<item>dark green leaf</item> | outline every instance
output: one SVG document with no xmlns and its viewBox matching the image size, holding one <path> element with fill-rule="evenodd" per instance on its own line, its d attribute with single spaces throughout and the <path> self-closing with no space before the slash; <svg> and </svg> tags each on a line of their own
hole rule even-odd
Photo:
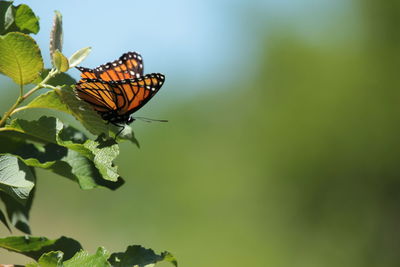
<svg viewBox="0 0 400 267">
<path fill-rule="evenodd" d="M 27 5 L 23 4 L 18 6 L 16 11 L 15 14 L 15 23 L 20 30 L 26 32 L 35 34 L 39 32 L 39 19 L 35 15 L 31 8 Z"/>
<path fill-rule="evenodd" d="M 85 251 L 81 251 L 77 253 L 74 257 L 69 260 L 64 262 L 64 267 L 95 267 L 93 266 L 100 267 L 111 267 L 110 263 L 106 260 L 109 258 L 109 254 L 104 248 L 100 247 L 94 255 L 89 255 L 89 253 Z"/>
<path fill-rule="evenodd" d="M 82 249 L 82 248 L 78 241 L 70 238 L 64 237 L 54 240 L 50 240 L 44 237 L 38 237 L 24 236 L 16 237 L 12 236 L 14 237 L 9 237 L 0 239 L 0 247 L 6 249 L 10 251 L 16 252 L 37 260 L 45 253 L 53 251 L 63 251 L 64 255 L 64 260 L 67 260 L 73 257 L 76 253 Z"/>
<path fill-rule="evenodd" d="M 18 84 L 28 84 L 35 80 L 43 69 L 43 62 L 39 48 L 33 38 L 28 35 L 21 33 L 11 32 L 4 36 L 0 36 L 0 72 L 1 72 L 10 77 Z"/>
<path fill-rule="evenodd" d="M 56 138 L 57 133 L 63 128 L 63 124 L 58 120 L 54 118 L 48 117 L 42 117 L 36 121 L 29 121 L 21 119 L 16 119 L 10 122 L 10 124 L 5 127 L 6 130 L 15 132 L 20 133 L 29 138 L 33 140 L 37 140 L 43 143 L 48 143 L 48 142 L 56 144 L 57 143 Z"/>
<path fill-rule="evenodd" d="M 171 262 L 173 265 L 178 266 L 176 259 L 168 252 L 164 252 L 159 255 L 155 253 L 152 249 L 146 249 L 141 246 L 137 245 L 132 245 L 134 246 L 129 246 L 125 252 L 114 253 L 110 256 L 109 261 L 113 267 L 131 267 L 135 266 L 139 267 L 152 266 L 158 262 L 164 261 Z"/>
<path fill-rule="evenodd" d="M 112 164 L 119 152 L 118 146 L 113 139 L 105 139 L 101 136 L 96 140 L 92 140 L 86 139 L 82 133 L 71 127 L 64 126 L 58 119 L 46 117 L 42 117 L 37 121 L 28 121 L 20 119 L 13 120 L 10 124 L 5 127 L 5 130 L 21 135 L 30 140 L 37 141 L 43 143 L 50 143 L 55 147 L 51 150 L 59 151 L 59 161 L 65 161 L 71 168 L 71 173 L 79 177 L 78 180 L 83 188 L 87 189 L 88 181 L 91 188 L 98 184 L 96 181 L 99 177 L 114 182 L 118 182 L 119 176 L 117 172 L 117 167 Z M 24 158 L 25 162 L 31 164 L 38 164 L 37 160 L 31 162 Z M 86 181 L 84 184 L 82 180 Z"/>
<path fill-rule="evenodd" d="M 20 157 L 26 165 L 50 170 L 55 173 L 75 181 L 77 181 L 82 189 L 91 189 L 99 186 L 103 186 L 113 190 L 119 188 L 124 182 L 122 178 L 119 176 L 117 181 L 113 182 L 103 179 L 100 173 L 95 166 L 94 162 L 90 160 L 86 157 L 73 150 L 51 143 L 46 144 L 43 146 L 39 146 L 26 140 L 27 138 L 23 135 L 16 137 L 14 132 L 6 132 L 0 132 L 0 153 L 5 152 L 11 153 Z M 77 135 L 81 134 L 70 128 L 66 130 L 72 132 L 72 135 L 79 139 Z"/>
<path fill-rule="evenodd" d="M 16 200 L 23 204 L 25 203 L 29 196 L 29 194 L 34 186 L 34 175 L 26 164 L 17 157 L 12 155 L 6 154 L 0 154 L 0 189 Z"/>
<path fill-rule="evenodd" d="M 62 19 L 62 15 L 59 11 L 55 11 L 55 15 L 54 16 L 52 30 L 50 36 L 50 54 L 51 58 L 52 58 L 55 51 L 58 50 L 62 53 L 63 39 Z"/>
</svg>

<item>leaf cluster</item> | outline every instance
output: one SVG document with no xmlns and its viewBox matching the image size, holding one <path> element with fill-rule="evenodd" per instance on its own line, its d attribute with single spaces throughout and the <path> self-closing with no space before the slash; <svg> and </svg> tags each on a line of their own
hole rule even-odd
<svg viewBox="0 0 400 267">
<path fill-rule="evenodd" d="M 94 266 L 103 267 L 130 267 L 134 266 L 141 267 L 150 267 L 159 262 L 169 262 L 177 267 L 177 261 L 171 253 L 165 251 L 159 254 L 155 253 L 152 249 L 147 249 L 139 245 L 128 246 L 125 252 L 110 253 L 104 247 L 99 247 L 95 254 L 90 254 L 84 250 L 79 242 L 71 238 L 63 237 L 54 240 L 50 240 L 44 237 L 18 236 L 20 237 L 9 237 L 0 239 L 0 247 L 10 251 L 17 252 L 31 258 L 36 261 L 27 264 L 26 267 L 79 267 L 86 266 L 90 267 Z"/>
</svg>

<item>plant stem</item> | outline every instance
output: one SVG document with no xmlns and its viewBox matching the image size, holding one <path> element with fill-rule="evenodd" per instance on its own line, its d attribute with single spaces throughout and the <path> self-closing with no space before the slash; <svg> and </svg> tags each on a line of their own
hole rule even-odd
<svg viewBox="0 0 400 267">
<path fill-rule="evenodd" d="M 5 125 L 6 121 L 17 107 L 27 98 L 38 90 L 45 87 L 53 87 L 46 84 L 51 78 L 55 76 L 58 72 L 56 69 L 51 69 L 45 79 L 44 79 L 38 84 L 24 95 L 23 94 L 23 85 L 20 85 L 20 95 L 17 99 L 13 106 L 6 112 L 4 114 L 0 121 L 0 127 L 2 127 Z"/>
</svg>

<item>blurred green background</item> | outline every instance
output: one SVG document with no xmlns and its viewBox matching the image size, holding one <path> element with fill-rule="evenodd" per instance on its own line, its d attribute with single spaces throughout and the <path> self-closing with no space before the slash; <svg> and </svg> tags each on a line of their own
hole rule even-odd
<svg viewBox="0 0 400 267">
<path fill-rule="evenodd" d="M 272 266 L 276 267 L 327 266 L 400 266 L 400 169 L 400 116 L 399 112 L 400 4 L 399 0 L 310 1 L 282 1 L 279 6 L 268 5 L 275 1 L 235 1 L 236 5 L 220 0 L 216 13 L 224 17 L 227 13 L 236 18 L 234 25 L 223 19 L 216 26 L 228 35 L 224 46 L 214 46 L 214 39 L 206 40 L 216 53 L 226 53 L 228 62 L 198 61 L 192 72 L 192 65 L 177 66 L 175 61 L 155 58 L 151 49 L 147 49 L 143 59 L 151 58 L 151 71 L 167 72 L 167 82 L 159 93 L 138 115 L 171 120 L 167 124 L 135 122 L 134 128 L 142 149 L 130 144 L 122 143 L 118 164 L 126 184 L 114 193 L 105 189 L 81 191 L 76 184 L 45 171 L 38 171 L 38 190 L 31 215 L 33 234 L 54 238 L 64 235 L 77 239 L 91 252 L 101 245 L 112 251 L 123 251 L 126 246 L 135 243 L 159 250 L 168 250 L 176 256 L 181 266 Z M 93 20 L 106 32 L 115 30 L 110 22 L 102 21 L 94 6 L 86 19 Z M 114 51 L 109 47 L 109 57 L 93 52 L 91 56 L 97 60 L 91 67 L 116 58 L 125 51 Z M 24 263 L 27 259 L 0 250 L 0 262 Z M 6 110 L 15 93 L 2 91 L 1 110 Z M 167 15 L 177 20 L 182 13 L 177 10 Z M 174 56 L 178 62 L 187 55 L 176 52 Z M 238 38 L 231 41 L 229 35 L 233 30 Z M 5 228 L 0 228 L 1 236 L 8 235 Z M 135 50 L 135 44 L 129 43 L 130 50 Z M 48 4 L 48 14 L 55 8 Z M 154 50 L 163 43 L 152 44 Z M 209 10 L 216 8 L 210 1 Z M 47 43 L 47 31 L 42 42 Z M 50 24 L 42 19 L 40 25 Z"/>
</svg>

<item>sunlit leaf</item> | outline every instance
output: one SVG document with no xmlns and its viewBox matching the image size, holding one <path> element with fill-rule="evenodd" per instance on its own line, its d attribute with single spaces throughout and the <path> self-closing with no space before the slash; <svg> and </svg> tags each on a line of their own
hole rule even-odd
<svg viewBox="0 0 400 267">
<path fill-rule="evenodd" d="M 43 62 L 39 48 L 34 40 L 28 35 L 22 33 L 12 32 L 4 36 L 0 36 L 0 71 L 14 80 L 18 84 L 28 84 L 37 78 L 43 69 Z"/>
<path fill-rule="evenodd" d="M 60 90 L 52 90 L 50 91 L 40 95 L 34 99 L 27 105 L 26 104 L 25 108 L 45 108 L 52 109 L 64 112 L 69 113 L 68 107 L 63 103 L 60 97 Z"/>
<path fill-rule="evenodd" d="M 69 58 L 70 66 L 72 68 L 80 64 L 88 55 L 91 51 L 91 47 L 85 47 L 87 48 L 83 48 L 77 51 Z"/>
<path fill-rule="evenodd" d="M 64 262 L 64 267 L 94 267 L 92 266 L 101 267 L 111 267 L 110 263 L 106 260 L 108 259 L 110 254 L 104 248 L 100 247 L 94 255 L 89 255 L 89 253 L 85 251 L 81 251 L 77 253 L 74 257 L 69 260 Z"/>
<path fill-rule="evenodd" d="M 38 261 L 39 266 L 42 267 L 63 267 L 63 262 L 62 264 L 63 258 L 63 252 L 59 251 L 53 251 L 46 253 L 41 256 Z"/>
<path fill-rule="evenodd" d="M 52 60 L 54 65 L 58 71 L 63 72 L 67 71 L 69 68 L 69 63 L 67 58 L 58 50 L 56 50 L 53 54 Z"/>
<path fill-rule="evenodd" d="M 17 7 L 15 14 L 15 22 L 18 27 L 21 31 L 27 31 L 30 33 L 34 33 L 34 34 L 38 33 L 39 29 L 39 20 L 29 6 L 24 4 L 22 4 Z"/>
</svg>

